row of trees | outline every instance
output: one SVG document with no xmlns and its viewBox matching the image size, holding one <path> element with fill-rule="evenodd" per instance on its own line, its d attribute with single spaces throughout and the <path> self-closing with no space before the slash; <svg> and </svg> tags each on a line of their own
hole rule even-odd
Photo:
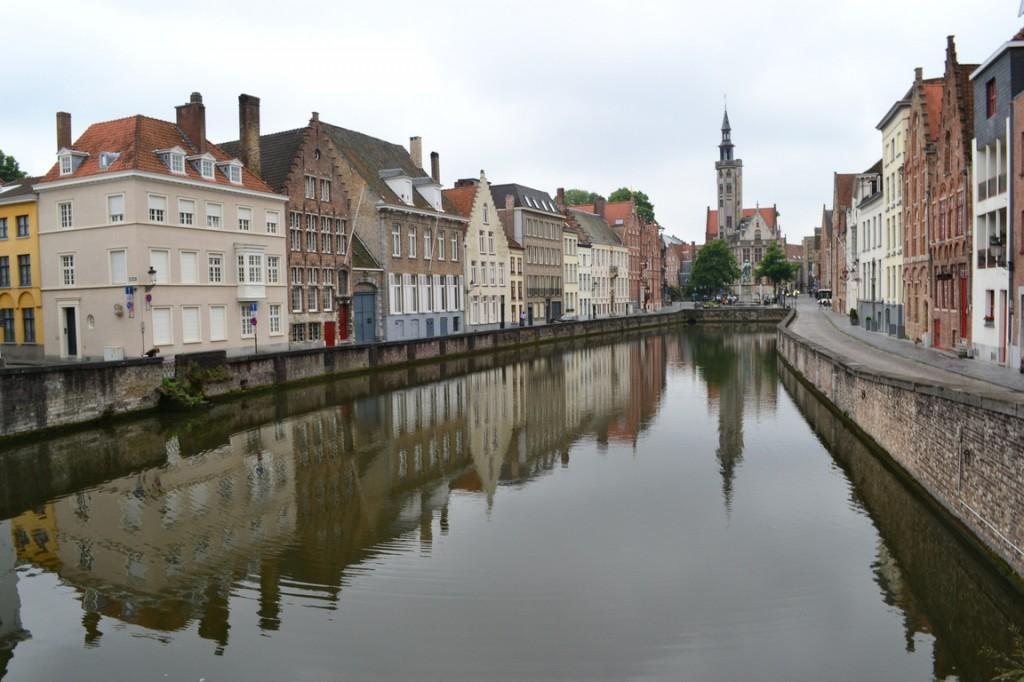
<svg viewBox="0 0 1024 682">
<path fill-rule="evenodd" d="M 4 183 L 25 177 L 26 173 L 21 170 L 17 161 L 13 156 L 7 156 L 0 149 L 0 183 Z"/>
<path fill-rule="evenodd" d="M 735 257 L 724 241 L 717 239 L 707 244 L 698 252 L 691 275 L 691 287 L 696 293 L 715 295 L 740 278 L 741 272 Z M 772 283 L 774 291 L 777 295 L 782 283 L 791 281 L 796 274 L 798 266 L 789 262 L 784 252 L 772 241 L 752 274 L 757 279 L 766 278 Z"/>
</svg>

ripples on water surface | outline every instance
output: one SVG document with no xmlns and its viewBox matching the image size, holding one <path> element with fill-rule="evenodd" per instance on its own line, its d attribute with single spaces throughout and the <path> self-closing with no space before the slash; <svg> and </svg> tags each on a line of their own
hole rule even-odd
<svg viewBox="0 0 1024 682">
<path fill-rule="evenodd" d="M 994 670 L 980 648 L 1010 649 L 1010 627 L 1024 623 L 1021 598 L 981 563 L 856 439 L 776 362 L 772 331 L 703 329 L 451 363 L 284 391 L 222 405 L 191 419 L 146 419 L 15 446 L 0 455 L 0 668 L 7 680 L 663 679 L 676 680 L 987 680 Z"/>
</svg>

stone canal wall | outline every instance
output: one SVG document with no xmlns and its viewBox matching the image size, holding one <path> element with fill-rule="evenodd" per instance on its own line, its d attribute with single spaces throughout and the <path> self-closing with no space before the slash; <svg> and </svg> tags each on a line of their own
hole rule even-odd
<svg viewBox="0 0 1024 682">
<path fill-rule="evenodd" d="M 790 317 L 778 329 L 778 351 L 782 359 L 851 422 L 883 449 L 897 465 L 986 549 L 1011 568 L 1019 581 L 1024 578 L 1024 402 L 1005 397 L 974 395 L 950 386 L 912 382 L 878 374 L 806 339 L 789 328 Z"/>
<path fill-rule="evenodd" d="M 205 394 L 214 397 L 286 383 L 367 372 L 382 369 L 607 334 L 617 334 L 672 324 L 778 323 L 786 313 L 780 308 L 718 307 L 540 326 L 490 331 L 408 341 L 297 350 L 233 357 L 221 352 L 179 355 L 172 359 L 159 358 L 39 367 L 0 368 L 0 437 L 25 434 L 49 428 L 79 424 L 106 417 L 154 408 L 158 405 L 158 389 L 164 377 L 183 378 L 193 364 L 207 369 L 216 380 L 208 382 Z"/>
</svg>

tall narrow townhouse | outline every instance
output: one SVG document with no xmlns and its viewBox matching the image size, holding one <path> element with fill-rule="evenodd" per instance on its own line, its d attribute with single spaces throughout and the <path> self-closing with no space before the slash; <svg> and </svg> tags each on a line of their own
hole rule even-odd
<svg viewBox="0 0 1024 682">
<path fill-rule="evenodd" d="M 629 251 L 601 215 L 583 209 L 588 207 L 570 207 L 567 211 L 567 217 L 580 229 L 590 244 L 591 257 L 590 272 L 592 282 L 591 291 L 591 318 L 597 319 L 626 314 L 629 309 L 629 281 L 626 275 L 629 264 Z"/>
<path fill-rule="evenodd" d="M 905 335 L 903 287 L 903 214 L 902 199 L 904 164 L 907 134 L 909 126 L 910 91 L 903 98 L 895 102 L 876 127 L 882 134 L 883 231 L 882 286 L 881 294 L 884 307 L 882 330 L 889 335 L 902 339 Z"/>
<path fill-rule="evenodd" d="M 1021 120 L 1014 115 L 1014 100 L 1024 89 L 1024 30 L 1005 43 L 972 74 L 974 130 L 972 146 L 974 177 L 972 182 L 974 214 L 973 248 L 972 341 L 977 359 L 1017 367 L 1021 367 L 1020 323 L 1024 292 L 1014 286 L 1012 267 L 1018 270 L 1022 244 L 1010 226 L 1014 219 L 1024 220 L 1024 215 L 1011 186 L 1019 181 L 1019 173 L 1011 174 L 1011 141 L 1020 134 Z"/>
<path fill-rule="evenodd" d="M 930 251 L 927 247 L 928 241 L 930 206 L 927 200 L 933 180 L 937 139 L 941 114 L 943 79 L 923 79 L 921 69 L 917 67 L 910 97 L 908 132 L 905 142 L 903 185 L 903 276 L 906 329 L 906 337 L 930 346 L 931 291 L 931 268 Z"/>
<path fill-rule="evenodd" d="M 856 304 L 856 284 L 854 278 L 853 260 L 849 230 L 851 216 L 853 188 L 856 174 L 834 173 L 833 207 L 831 212 L 832 220 L 832 244 L 831 249 L 833 282 L 832 287 L 832 310 L 846 315 L 852 306 Z M 852 287 L 853 299 L 849 299 Z M 852 238 L 856 238 L 855 230 Z"/>
<path fill-rule="evenodd" d="M 350 199 L 352 232 L 368 250 L 368 255 L 381 266 L 373 270 L 370 263 L 352 264 L 352 310 L 357 340 L 374 338 L 388 341 L 441 336 L 464 331 L 463 246 L 467 222 L 442 195 L 439 154 L 431 153 L 431 174 L 423 170 L 421 138 L 411 137 L 409 148 L 324 122 L 320 122 L 342 159 L 341 177 Z"/>
<path fill-rule="evenodd" d="M 468 220 L 463 261 L 465 289 L 466 323 L 468 330 L 475 331 L 503 328 L 518 321 L 512 312 L 513 295 L 510 277 L 511 258 L 508 242 L 485 174 L 482 170 L 478 179 L 460 179 L 452 189 L 444 190 L 444 197 L 453 207 L 455 212 Z"/>
<path fill-rule="evenodd" d="M 663 268 L 663 244 L 661 238 L 661 226 L 655 222 L 646 223 L 640 220 L 640 306 L 642 310 L 651 311 L 660 309 L 663 304 L 664 277 Z"/>
<path fill-rule="evenodd" d="M 569 319 L 579 319 L 580 313 L 579 250 L 579 236 L 575 228 L 567 222 L 563 222 L 562 226 L 563 242 L 562 252 L 563 256 L 563 291 L 564 303 L 563 314 Z"/>
<path fill-rule="evenodd" d="M 973 227 L 972 157 L 971 140 L 974 135 L 973 88 L 968 76 L 979 66 L 959 63 L 953 37 L 948 36 L 945 69 L 933 178 L 927 207 L 931 220 L 928 236 L 928 247 L 932 273 L 931 286 L 932 293 L 931 342 L 933 346 L 948 350 L 959 347 L 965 349 L 971 344 L 971 290 Z"/>
<path fill-rule="evenodd" d="M 39 360 L 43 358 L 43 315 L 40 285 L 40 261 L 37 200 L 33 185 L 39 178 L 24 178 L 0 186 L 0 344 L 0 357 L 7 361 Z"/>
<path fill-rule="evenodd" d="M 578 319 L 588 320 L 593 318 L 593 279 L 592 274 L 593 248 L 588 236 L 581 230 L 577 230 L 578 268 L 579 294 Z"/>
<path fill-rule="evenodd" d="M 854 271 L 858 283 L 856 307 L 861 324 L 870 331 L 883 331 L 884 305 L 882 298 L 882 264 L 884 256 L 883 239 L 883 219 L 884 205 L 882 193 L 882 161 L 880 160 L 867 171 L 857 176 L 853 191 L 854 222 L 856 234 L 852 241 L 856 246 L 856 260 Z"/>
<path fill-rule="evenodd" d="M 514 239 L 513 215 L 499 215 L 504 230 L 509 250 L 509 265 L 510 325 L 524 325 L 526 320 L 526 308 L 524 288 L 525 282 L 524 268 L 525 256 L 525 249 Z"/>
<path fill-rule="evenodd" d="M 606 202 L 599 200 L 596 207 L 602 209 L 596 212 L 603 217 L 628 251 L 628 261 L 627 268 L 622 275 L 628 282 L 628 299 L 626 314 L 631 314 L 642 310 L 650 295 L 651 282 L 646 279 L 647 270 L 644 265 L 643 230 L 642 222 L 636 210 L 635 201 Z"/>
<path fill-rule="evenodd" d="M 525 255 L 524 273 L 525 287 L 526 323 L 531 325 L 536 321 L 550 322 L 561 317 L 563 309 L 562 232 L 563 217 L 548 193 L 518 184 L 492 185 L 491 192 L 504 222 L 508 221 L 514 241 L 523 247 Z"/>
<path fill-rule="evenodd" d="M 242 93 L 239 97 L 239 139 L 219 145 L 229 154 L 238 157 L 275 191 L 288 197 L 286 208 L 288 244 L 288 282 L 289 340 L 292 347 L 334 346 L 345 343 L 366 343 L 375 341 L 375 325 L 355 325 L 351 279 L 354 272 L 370 282 L 360 286 L 359 302 L 369 297 L 371 302 L 382 283 L 379 263 L 350 228 L 352 205 L 342 173 L 343 159 L 315 112 L 304 127 L 261 136 L 259 98 Z"/>
<path fill-rule="evenodd" d="M 69 360 L 137 356 L 155 349 L 163 355 L 222 350 L 230 354 L 287 348 L 284 215 L 284 199 L 240 162 L 206 139 L 205 108 L 199 93 L 193 93 L 188 103 L 177 107 L 176 123 L 137 115 L 92 125 L 72 144 L 70 114 L 57 114 L 57 162 L 39 183 L 40 249 L 46 260 L 42 267 L 43 303 L 46 317 L 45 355 Z"/>
</svg>

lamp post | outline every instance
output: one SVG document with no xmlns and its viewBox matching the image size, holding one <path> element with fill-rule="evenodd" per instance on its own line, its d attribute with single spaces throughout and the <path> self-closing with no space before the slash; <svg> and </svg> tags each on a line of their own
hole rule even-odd
<svg viewBox="0 0 1024 682">
<path fill-rule="evenodd" d="M 150 293 L 156 284 L 156 278 L 157 272 L 153 265 L 150 265 L 147 271 L 149 278 L 149 284 L 144 286 L 145 294 L 146 310 L 151 310 L 152 294 Z M 140 319 L 141 346 L 142 356 L 145 357 L 147 353 L 145 346 L 145 315 L 143 314 Z"/>
</svg>

